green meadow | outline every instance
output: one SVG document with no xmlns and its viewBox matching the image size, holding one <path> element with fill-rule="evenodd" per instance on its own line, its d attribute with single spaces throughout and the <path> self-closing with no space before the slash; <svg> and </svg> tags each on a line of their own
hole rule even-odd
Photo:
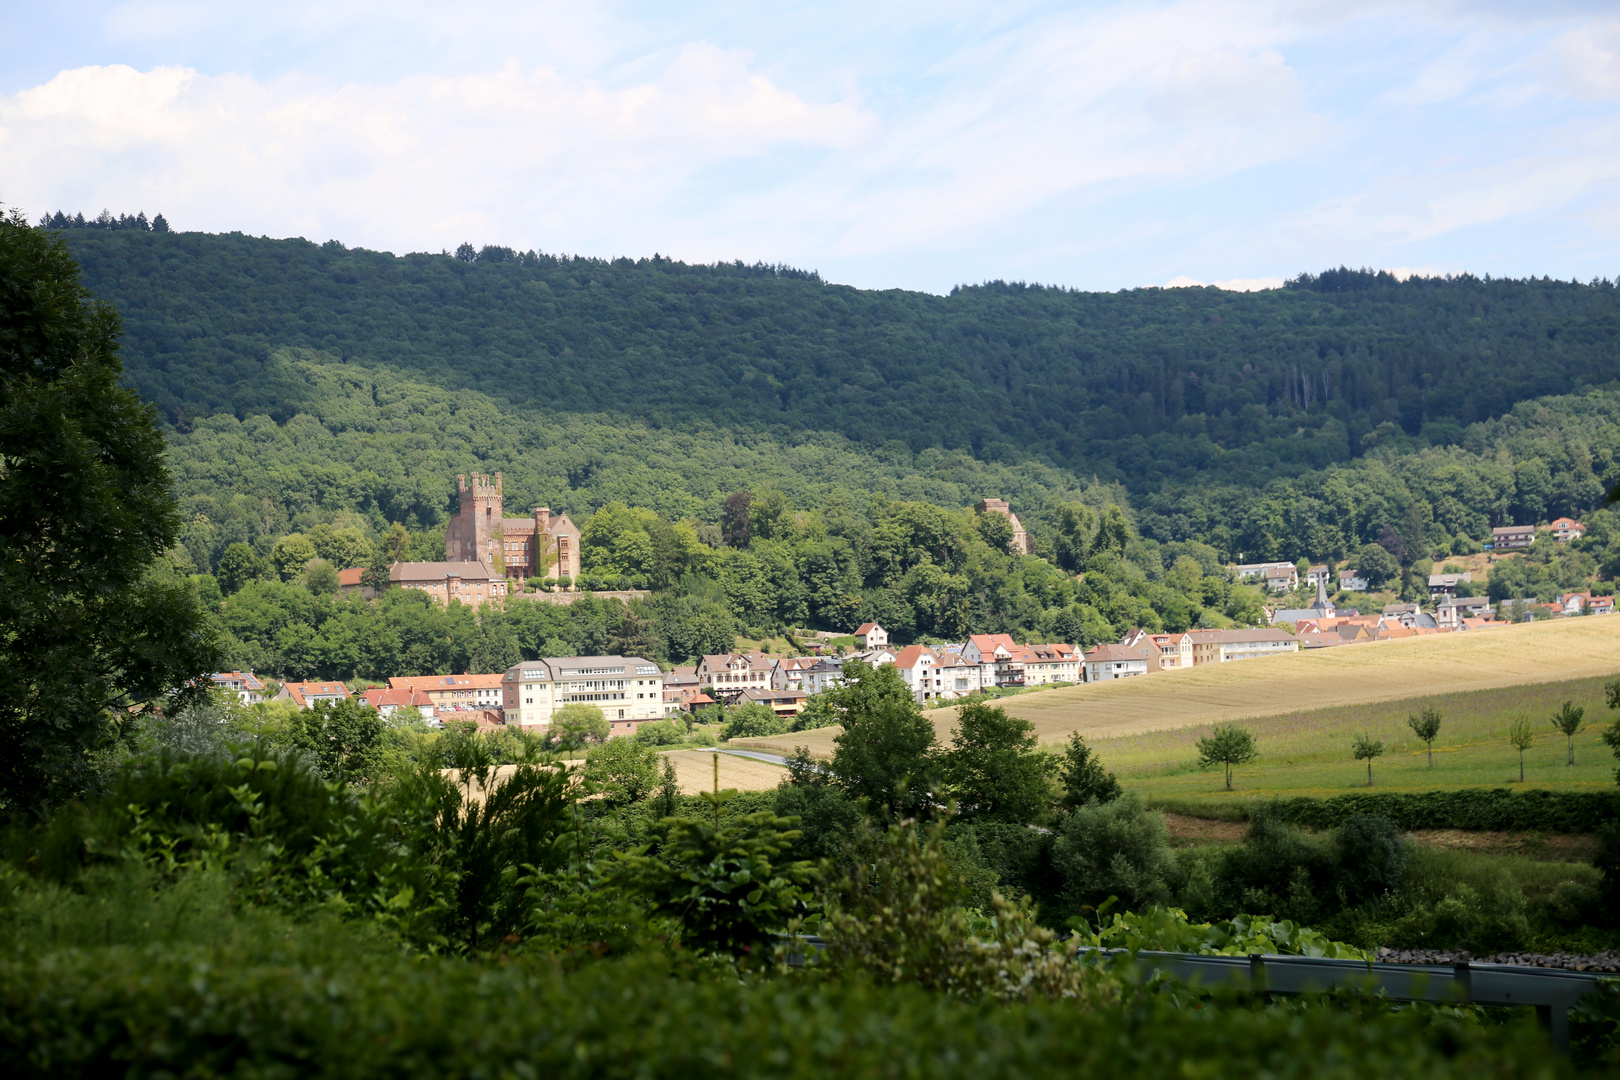
<svg viewBox="0 0 1620 1080">
<path fill-rule="evenodd" d="M 1333 707 L 1241 721 L 1255 736 L 1260 756 L 1236 770 L 1233 791 L 1226 792 L 1221 767 L 1198 768 L 1196 741 L 1210 733 L 1211 724 L 1095 741 L 1099 756 L 1127 787 L 1151 800 L 1183 805 L 1221 805 L 1282 796 L 1331 796 L 1367 788 L 1367 762 L 1352 759 L 1351 744 L 1362 732 L 1384 743 L 1385 753 L 1373 761 L 1373 790 L 1408 791 L 1471 787 L 1519 787 L 1519 753 L 1508 741 L 1509 726 L 1520 716 L 1532 719 L 1535 743 L 1524 753 L 1524 788 L 1599 790 L 1615 786 L 1616 758 L 1598 734 L 1617 717 L 1604 705 L 1604 677 L 1443 694 L 1390 702 Z M 1567 699 L 1585 710 L 1585 725 L 1575 738 L 1575 765 L 1567 765 L 1566 738 L 1552 726 L 1551 717 Z M 1427 746 L 1408 728 L 1408 717 L 1425 707 L 1438 708 L 1443 718 L 1430 766 Z"/>
</svg>

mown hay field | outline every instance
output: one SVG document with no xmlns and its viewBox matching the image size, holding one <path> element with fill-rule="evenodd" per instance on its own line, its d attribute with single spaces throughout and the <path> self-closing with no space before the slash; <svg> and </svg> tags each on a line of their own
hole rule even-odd
<svg viewBox="0 0 1620 1080">
<path fill-rule="evenodd" d="M 1544 734 L 1527 758 L 1527 782 L 1579 786 L 1612 784 L 1614 763 L 1589 726 L 1575 769 L 1552 772 L 1543 758 L 1564 759 L 1549 746 L 1554 733 L 1546 717 L 1566 697 L 1586 706 L 1589 724 L 1609 722 L 1600 696 L 1603 679 L 1620 677 L 1620 617 L 1586 617 L 1366 645 L 1348 646 L 1020 695 L 1002 702 L 1009 713 L 1031 720 L 1042 743 L 1054 747 L 1076 731 L 1097 747 L 1110 767 L 1154 795 L 1203 797 L 1213 774 L 1189 770 L 1195 740 L 1216 723 L 1245 721 L 1261 740 L 1262 758 L 1242 774 L 1274 794 L 1288 775 L 1297 776 L 1297 793 L 1338 792 L 1355 786 L 1348 741 L 1362 729 L 1390 744 L 1390 751 L 1374 765 L 1375 780 L 1413 787 L 1499 785 L 1507 781 L 1506 727 L 1519 712 L 1531 714 Z M 1432 775 L 1410 776 L 1412 742 L 1405 715 L 1431 702 L 1447 714 Z M 805 745 L 815 755 L 830 756 L 837 728 L 747 741 L 747 745 L 783 754 Z M 950 738 L 956 711 L 947 707 L 930 713 L 943 741 Z M 1449 762 L 1450 779 L 1441 779 L 1440 760 Z M 1505 695 L 1470 696 L 1508 689 Z"/>
<path fill-rule="evenodd" d="M 713 790 L 715 761 L 719 760 L 719 788 L 746 791 L 774 789 L 787 774 L 787 769 L 770 763 L 723 753 L 687 750 L 666 752 L 665 757 L 674 764 L 677 782 L 682 794 L 690 795 Z"/>
</svg>

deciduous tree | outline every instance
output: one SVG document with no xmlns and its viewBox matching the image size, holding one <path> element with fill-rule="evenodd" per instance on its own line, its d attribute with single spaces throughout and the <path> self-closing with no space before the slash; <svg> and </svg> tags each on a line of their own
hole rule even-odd
<svg viewBox="0 0 1620 1080">
<path fill-rule="evenodd" d="M 0 220 L 0 808 L 36 809 L 83 792 L 94 780 L 96 751 L 118 737 L 126 711 L 173 696 L 167 707 L 180 710 L 201 700 L 220 654 L 190 583 L 159 558 L 179 541 L 180 519 L 154 410 L 121 384 L 120 317 L 81 285 L 78 268 L 61 239 L 32 228 L 15 212 Z"/>
</svg>

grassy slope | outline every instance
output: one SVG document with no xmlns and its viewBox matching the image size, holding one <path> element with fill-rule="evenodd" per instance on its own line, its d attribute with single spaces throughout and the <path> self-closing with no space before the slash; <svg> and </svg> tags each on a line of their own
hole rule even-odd
<svg viewBox="0 0 1620 1080">
<path fill-rule="evenodd" d="M 1347 762 L 1338 790 L 1355 783 L 1346 732 L 1366 729 L 1387 742 L 1402 738 L 1407 713 L 1437 698 L 1448 719 L 1443 744 L 1467 733 L 1484 742 L 1495 740 L 1517 710 L 1538 713 L 1569 696 L 1588 706 L 1588 719 L 1603 722 L 1600 681 L 1620 673 L 1620 619 L 1587 618 L 1522 625 L 1495 630 L 1337 648 L 1018 696 L 1005 701 L 1007 712 L 1031 720 L 1043 744 L 1058 744 L 1076 730 L 1100 748 L 1109 764 L 1129 776 L 1182 766 L 1198 733 L 1214 723 L 1244 720 L 1267 742 L 1289 731 L 1283 742 L 1302 764 L 1314 752 Z M 749 741 L 749 745 L 785 753 L 799 744 L 829 756 L 837 729 L 823 730 Z M 1574 772 L 1593 785 L 1612 783 L 1612 762 L 1592 748 L 1595 733 L 1583 734 L 1586 750 Z M 1469 692 L 1544 684 L 1540 691 L 1503 695 L 1493 704 L 1468 700 Z M 1503 783 L 1505 764 L 1484 760 L 1471 783 Z M 942 739 L 948 739 L 956 713 L 948 708 L 930 712 Z M 1394 752 L 1375 765 L 1375 775 L 1402 768 Z M 1555 751 L 1540 745 L 1533 753 L 1546 758 Z M 1195 773 L 1192 781 L 1208 786 L 1209 776 Z M 1437 756 L 1461 762 L 1460 750 Z M 1566 690 L 1559 685 L 1573 680 L 1585 680 Z M 1433 787 L 1427 778 L 1412 783 Z"/>
</svg>

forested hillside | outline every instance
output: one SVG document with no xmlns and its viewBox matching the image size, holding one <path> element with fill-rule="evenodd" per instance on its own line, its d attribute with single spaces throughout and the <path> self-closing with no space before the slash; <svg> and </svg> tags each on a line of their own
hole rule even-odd
<svg viewBox="0 0 1620 1080">
<path fill-rule="evenodd" d="M 116 305 L 125 318 L 128 376 L 180 431 L 216 411 L 287 418 L 311 406 L 307 384 L 282 378 L 268 359 L 282 345 L 318 349 L 355 364 L 391 364 L 439 387 L 475 389 L 501 401 L 570 413 L 609 413 L 666 425 L 706 421 L 790 431 L 835 432 L 865 446 L 962 449 L 989 461 L 1043 460 L 1149 493 L 1165 483 L 1210 479 L 1252 485 L 1349 460 L 1394 435 L 1440 446 L 1460 442 L 1468 425 L 1506 412 L 1523 399 L 1610 385 L 1620 356 L 1620 291 L 1607 283 L 1412 279 L 1342 271 L 1303 277 L 1287 289 L 1248 295 L 1194 288 L 1097 294 L 995 283 L 942 296 L 830 286 L 813 275 L 771 267 L 691 266 L 660 258 L 606 261 L 464 247 L 457 255 L 395 255 L 292 240 L 119 229 L 69 229 L 65 233 L 92 289 Z"/>
<path fill-rule="evenodd" d="M 406 258 L 295 241 L 158 233 L 136 227 L 65 230 L 90 282 L 125 318 L 128 376 L 163 412 L 187 523 L 176 559 L 220 612 L 235 662 L 277 675 L 349 677 L 502 666 L 522 655 L 626 651 L 674 661 L 793 625 L 843 630 L 876 617 L 902 641 L 991 632 L 1092 645 L 1134 626 L 1175 629 L 1263 621 L 1258 592 L 1224 581 L 1225 560 L 1353 558 L 1390 590 L 1416 595 L 1432 560 L 1479 549 L 1493 525 L 1577 513 L 1591 525 L 1587 540 L 1534 558 L 1492 590 L 1544 596 L 1620 570 L 1620 520 L 1600 506 L 1620 477 L 1620 391 L 1613 387 L 1617 290 L 1605 283 L 1410 281 L 1340 270 L 1268 294 L 1146 290 L 1107 296 L 993 285 L 942 296 L 844 289 L 780 268 L 550 258 L 495 249 Z M 502 471 L 510 510 L 550 504 L 581 524 L 586 588 L 652 588 L 654 598 L 634 604 L 521 605 L 509 613 L 425 612 L 412 596 L 373 605 L 335 597 L 334 568 L 440 555 L 457 472 Z M 1028 526 L 1036 556 L 1009 553 L 1002 519 L 966 510 L 983 496 L 1006 497 Z M 741 540 L 720 530 L 726 500 L 745 491 L 753 503 Z"/>
</svg>

